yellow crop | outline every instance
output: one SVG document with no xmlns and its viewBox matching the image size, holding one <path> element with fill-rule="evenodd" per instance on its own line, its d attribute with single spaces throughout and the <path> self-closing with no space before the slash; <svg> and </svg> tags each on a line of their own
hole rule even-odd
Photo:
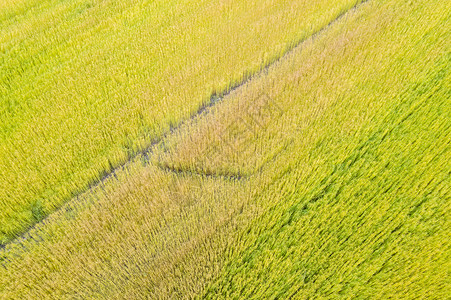
<svg viewBox="0 0 451 300">
<path fill-rule="evenodd" d="M 87 1 L 76 0 L 72 1 L 9 1 L 0 5 L 0 245 L 10 241 L 70 199 L 97 182 L 113 169 L 146 148 L 171 127 L 190 117 L 215 94 L 225 92 L 280 56 L 296 44 L 321 28 L 347 8 L 360 1 L 355 0 L 325 1 L 279 1 L 271 0 L 254 3 L 250 1 L 224 1 L 219 4 L 215 1 Z"/>
<path fill-rule="evenodd" d="M 424 1 L 371 0 L 349 11 L 312 38 L 306 40 L 287 55 L 198 115 L 176 128 L 144 154 L 139 154 L 99 184 L 69 201 L 21 238 L 0 249 L 0 297 L 5 298 L 136 298 L 167 299 L 194 298 L 217 299 L 326 299 L 349 298 L 404 299 L 446 299 L 449 293 L 450 247 L 450 219 L 451 61 L 450 13 L 446 1 Z"/>
</svg>

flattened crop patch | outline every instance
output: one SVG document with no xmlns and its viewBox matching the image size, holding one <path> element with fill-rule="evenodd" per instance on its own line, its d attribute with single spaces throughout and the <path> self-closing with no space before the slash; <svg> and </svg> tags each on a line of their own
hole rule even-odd
<svg viewBox="0 0 451 300">
<path fill-rule="evenodd" d="M 156 156 L 156 164 L 166 169 L 170 169 L 177 172 L 192 172 L 207 175 L 213 175 L 243 178 L 250 176 L 262 168 L 267 161 L 272 159 L 280 152 L 286 148 L 288 140 L 283 131 L 279 130 L 279 124 L 284 114 L 284 110 L 266 93 L 256 95 L 244 96 L 232 98 L 230 102 L 218 109 L 211 110 L 185 126 L 163 143 Z"/>
</svg>

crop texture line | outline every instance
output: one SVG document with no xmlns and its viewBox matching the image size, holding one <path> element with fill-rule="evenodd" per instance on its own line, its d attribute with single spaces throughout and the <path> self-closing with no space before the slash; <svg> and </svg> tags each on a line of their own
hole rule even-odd
<svg viewBox="0 0 451 300">
<path fill-rule="evenodd" d="M 187 170 L 183 168 L 179 168 L 171 167 L 168 165 L 164 163 L 159 163 L 155 165 L 162 170 L 167 172 L 171 172 L 176 174 L 179 175 L 183 175 L 200 176 L 208 178 L 219 178 L 231 180 L 243 180 L 249 178 L 246 176 L 244 176 L 240 174 L 232 175 L 220 174 L 220 173 L 205 171 L 199 171 Z"/>
</svg>

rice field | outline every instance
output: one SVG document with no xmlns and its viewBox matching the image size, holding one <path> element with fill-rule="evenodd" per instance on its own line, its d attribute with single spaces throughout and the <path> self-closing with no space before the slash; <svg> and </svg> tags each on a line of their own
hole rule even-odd
<svg viewBox="0 0 451 300">
<path fill-rule="evenodd" d="M 354 0 L 324 1 L 263 1 L 256 3 L 241 1 L 225 1 L 219 5 L 212 1 L 68 1 L 10 1 L 0 4 L 0 176 L 0 245 L 8 243 L 53 211 L 100 180 L 108 173 L 148 147 L 170 129 L 191 116 L 214 95 L 226 92 L 315 32 L 358 1 Z"/>
<path fill-rule="evenodd" d="M 133 117 L 126 118 L 128 108 L 147 115 L 154 124 L 147 136 L 120 134 L 109 142 L 110 147 L 119 147 L 121 137 L 128 137 L 130 151 L 105 169 L 97 168 L 97 174 L 79 181 L 89 185 L 102 172 L 110 174 L 89 189 L 75 189 L 74 197 L 54 196 L 58 200 L 51 210 L 42 208 L 41 217 L 48 216 L 18 238 L 8 235 L 0 252 L 0 298 L 11 299 L 33 298 L 270 299 L 346 298 L 379 299 L 447 299 L 450 290 L 451 246 L 450 242 L 451 108 L 451 12 L 446 1 L 413 1 L 371 0 L 354 6 L 358 2 L 310 3 L 274 1 L 250 5 L 221 2 L 242 19 L 224 19 L 213 18 L 212 23 L 231 35 L 248 33 L 247 48 L 235 47 L 226 41 L 205 42 L 216 50 L 196 50 L 206 65 L 195 73 L 201 77 L 218 71 L 207 80 L 197 82 L 195 76 L 182 77 L 193 69 L 177 67 L 176 58 L 187 63 L 189 54 L 174 53 L 159 60 L 169 68 L 155 84 L 155 90 L 167 88 L 167 76 L 182 76 L 170 92 L 178 96 L 148 102 L 129 96 L 140 91 L 132 84 L 143 84 L 145 76 L 127 81 L 121 89 L 105 88 L 124 100 L 123 106 L 108 96 L 94 109 L 79 103 L 86 113 L 98 114 L 98 120 L 110 120 L 112 111 L 125 119 L 116 126 L 101 121 L 106 131 L 133 127 Z M 31 9 L 54 14 L 68 4 L 18 2 L 0 14 L 1 25 L 30 19 L 23 13 Z M 177 26 L 197 12 L 200 19 L 216 12 L 213 4 L 183 2 L 173 20 Z M 74 165 L 70 170 L 63 157 L 61 163 L 70 175 L 75 170 L 87 175 L 87 165 Z M 70 144 L 74 152 L 86 152 L 82 146 L 84 139 L 100 147 L 87 133 L 78 145 Z M 261 36 L 242 30 L 260 19 Z M 107 65 L 122 64 L 136 71 L 130 61 L 116 58 Z M 253 60 L 257 51 L 270 51 L 270 56 Z M 132 13 L 131 8 L 116 16 L 122 22 Z M 118 40 L 104 32 L 108 47 Z M 105 7 L 119 9 L 120 4 L 97 2 Z M 30 202 L 32 215 L 40 214 L 35 202 Z M 19 207 L 24 206 L 17 198 L 4 198 Z M 141 19 L 144 3 L 134 11 Z M 23 85 L 16 93 L 32 92 Z M 136 68 L 144 68 L 144 61 L 136 61 Z M 101 157 L 112 160 L 106 150 Z M 162 110 L 149 112 L 149 105 Z M 160 8 L 162 13 L 168 14 L 173 10 Z M 59 75 L 52 73 L 49 78 L 60 79 Z M 119 31 L 125 39 L 133 36 Z M 229 61 L 216 60 L 220 54 Z M 123 40 L 124 47 L 130 46 L 129 40 Z M 54 128 L 55 137 L 62 132 Z M 42 180 L 44 172 L 35 178 Z"/>
</svg>

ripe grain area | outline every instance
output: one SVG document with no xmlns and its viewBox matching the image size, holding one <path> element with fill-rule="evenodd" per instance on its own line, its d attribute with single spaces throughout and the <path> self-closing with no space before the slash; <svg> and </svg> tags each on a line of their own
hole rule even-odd
<svg viewBox="0 0 451 300">
<path fill-rule="evenodd" d="M 6 244 L 69 200 L 87 189 L 113 170 L 150 145 L 170 129 L 191 116 L 214 95 L 226 92 L 281 56 L 298 43 L 325 26 L 344 11 L 361 1 L 353 0 L 321 1 L 220 1 L 140 1 L 82 0 L 60 1 L 8 1 L 0 3 L 0 245 Z"/>
<path fill-rule="evenodd" d="M 178 128 L 155 146 L 149 156 L 139 156 L 113 177 L 66 205 L 30 232 L 28 238 L 10 244 L 0 251 L 0 284 L 4 298 L 153 298 L 172 299 L 185 298 L 228 299 L 305 298 L 447 299 L 449 290 L 450 252 L 450 219 L 451 92 L 450 13 L 446 1 L 417 1 L 371 0 L 350 11 L 320 34 L 307 40 L 282 59 L 229 94 L 220 102 Z"/>
</svg>

